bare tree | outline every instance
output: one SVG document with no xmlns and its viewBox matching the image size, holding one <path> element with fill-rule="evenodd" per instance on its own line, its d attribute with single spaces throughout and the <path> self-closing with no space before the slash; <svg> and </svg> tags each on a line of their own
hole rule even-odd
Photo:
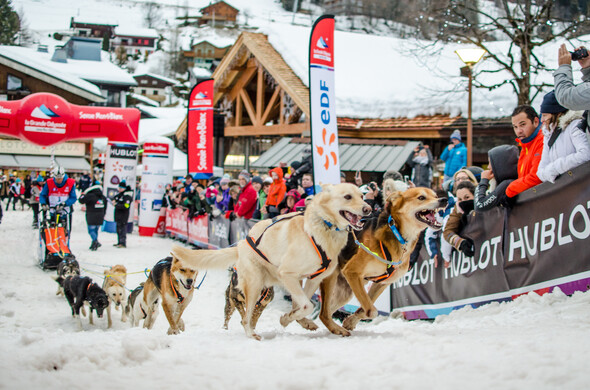
<svg viewBox="0 0 590 390">
<path fill-rule="evenodd" d="M 437 10 L 439 18 L 435 17 L 441 27 L 436 38 L 440 41 L 459 41 L 472 44 L 487 51 L 486 59 L 493 61 L 499 66 L 495 72 L 508 71 L 513 77 L 498 84 L 476 86 L 491 89 L 509 83 L 518 97 L 518 104 L 529 104 L 547 84 L 531 84 L 531 74 L 549 71 L 544 59 L 535 55 L 535 49 L 558 39 L 568 40 L 577 37 L 582 29 L 588 29 L 588 6 L 583 7 L 575 1 L 569 2 L 550 0 L 496 0 L 497 8 L 479 9 L 476 1 L 460 0 L 449 0 L 445 6 Z M 510 41 L 509 50 L 505 52 L 488 43 L 494 40 Z M 566 3 L 566 7 L 559 6 Z"/>
<path fill-rule="evenodd" d="M 144 22 L 147 28 L 158 28 L 161 24 L 163 20 L 161 6 L 160 4 L 153 2 L 146 2 L 144 5 L 143 12 L 144 18 Z"/>
</svg>

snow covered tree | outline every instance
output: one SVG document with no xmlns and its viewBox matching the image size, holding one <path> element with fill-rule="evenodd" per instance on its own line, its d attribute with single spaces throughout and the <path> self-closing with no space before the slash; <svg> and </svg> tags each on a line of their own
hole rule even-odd
<svg viewBox="0 0 590 390">
<path fill-rule="evenodd" d="M 153 2 L 145 2 L 143 8 L 144 23 L 147 28 L 158 28 L 162 22 L 163 18 L 162 14 L 161 5 L 157 3 Z"/>
<path fill-rule="evenodd" d="M 11 45 L 15 44 L 17 40 L 20 27 L 20 20 L 17 12 L 13 9 L 11 0 L 0 0 L 0 44 L 5 45 Z"/>
<path fill-rule="evenodd" d="M 555 66 L 557 55 L 553 58 L 540 58 L 535 53 L 535 49 L 557 40 L 566 41 L 588 32 L 590 9 L 587 0 L 558 0 L 502 0 L 488 1 L 448 0 L 443 7 L 432 8 L 425 19 L 438 21 L 441 27 L 437 34 L 436 40 L 451 42 L 462 42 L 474 45 L 487 51 L 486 60 L 495 62 L 501 70 L 507 70 L 513 77 L 499 84 L 487 85 L 480 84 L 477 86 L 492 89 L 507 83 L 511 84 L 518 98 L 518 104 L 529 104 L 546 84 L 531 84 L 531 73 L 550 72 L 550 67 Z M 498 46 L 490 45 L 490 41 L 502 40 L 511 42 L 508 52 L 499 52 Z"/>
</svg>

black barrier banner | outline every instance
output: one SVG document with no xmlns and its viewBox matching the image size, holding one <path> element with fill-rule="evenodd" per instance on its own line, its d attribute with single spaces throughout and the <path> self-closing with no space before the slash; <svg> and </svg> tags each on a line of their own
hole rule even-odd
<svg viewBox="0 0 590 390">
<path fill-rule="evenodd" d="M 216 249 L 228 247 L 230 244 L 229 238 L 230 236 L 230 221 L 223 216 L 219 216 L 209 221 L 208 228 L 208 237 L 209 247 Z"/>
<path fill-rule="evenodd" d="M 245 239 L 249 232 L 249 230 L 260 220 L 246 220 L 241 218 L 237 218 L 231 222 L 230 235 L 229 240 L 231 245 L 235 244 L 239 241 Z"/>
<path fill-rule="evenodd" d="M 485 212 L 472 213 L 469 217 L 468 224 L 461 234 L 474 240 L 476 251 L 472 258 L 454 251 L 451 266 L 446 269 L 441 266 L 435 269 L 433 260 L 425 260 L 419 263 L 399 281 L 392 285 L 392 306 L 405 314 L 406 318 L 432 318 L 467 305 L 475 307 L 491 301 L 509 300 L 519 295 L 533 291 L 540 293 L 550 292 L 557 286 L 567 295 L 579 290 L 586 291 L 590 285 L 590 250 L 587 239 L 590 235 L 590 162 L 562 176 L 554 183 L 544 183 L 519 195 L 517 203 L 511 210 L 499 208 Z"/>
</svg>

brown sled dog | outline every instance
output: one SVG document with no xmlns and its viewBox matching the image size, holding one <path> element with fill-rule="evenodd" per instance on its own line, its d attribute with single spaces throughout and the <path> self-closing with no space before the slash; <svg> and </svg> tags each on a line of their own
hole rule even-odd
<svg viewBox="0 0 590 390">
<path fill-rule="evenodd" d="M 359 233 L 357 244 L 351 239 L 339 259 L 340 268 L 321 282 L 320 288 L 322 300 L 320 319 L 332 333 L 348 337 L 360 320 L 376 318 L 378 312 L 373 303 L 388 286 L 402 277 L 408 271 L 410 256 L 422 231 L 428 227 L 440 229 L 442 225 L 435 220 L 435 212 L 447 204 L 447 198 L 437 198 L 435 192 L 427 188 L 412 188 L 402 192 L 394 192 L 386 201 L 384 209 L 377 218 L 366 222 L 365 228 Z M 332 318 L 333 313 L 348 302 L 352 297 L 353 293 L 361 305 L 357 312 L 345 319 L 342 327 L 336 324 Z M 367 294 L 364 286 L 369 281 L 373 282 Z M 372 254 L 358 246 L 359 242 L 363 244 Z M 396 228 L 401 240 L 396 237 Z M 393 265 L 385 264 L 382 260 Z"/>
<path fill-rule="evenodd" d="M 245 319 L 245 297 L 242 291 L 237 288 L 238 282 L 238 277 L 237 270 L 233 269 L 229 284 L 225 292 L 226 302 L 224 312 L 225 316 L 223 328 L 228 330 L 228 324 L 233 312 L 237 309 L 242 319 Z M 274 298 L 274 287 L 268 287 L 263 289 L 258 300 L 257 300 L 251 320 L 252 324 L 251 323 L 252 328 L 255 328 L 260 316 L 266 307 Z"/>
<path fill-rule="evenodd" d="M 194 251 L 174 245 L 171 254 L 180 259 L 187 259 L 199 269 L 216 268 L 224 269 L 235 264 L 239 277 L 237 288 L 244 292 L 246 317 L 242 321 L 247 336 L 260 339 L 255 332 L 251 321 L 257 301 L 263 289 L 277 284 L 282 285 L 291 295 L 293 302 L 293 310 L 281 317 L 281 324 L 286 327 L 291 321 L 302 320 L 314 310 L 310 298 L 323 279 L 329 275 L 336 269 L 338 255 L 347 243 L 349 227 L 359 230 L 362 226 L 361 217 L 369 214 L 371 209 L 363 200 L 360 190 L 354 185 L 345 183 L 331 186 L 324 186 L 306 209 L 304 215 L 296 213 L 286 214 L 274 220 L 264 220 L 253 226 L 249 233 L 249 239 L 240 241 L 236 248 L 228 248 L 220 250 L 200 250 Z M 308 278 L 304 290 L 301 286 L 301 280 Z"/>
<path fill-rule="evenodd" d="M 124 309 L 126 304 L 126 292 L 125 288 L 127 271 L 125 266 L 121 265 L 115 265 L 108 270 L 104 270 L 104 274 L 105 276 L 102 288 L 107 294 L 111 303 L 107 308 L 107 312 L 108 328 L 112 328 L 111 306 L 115 306 L 116 310 L 122 309 L 121 321 L 126 322 L 126 313 Z"/>
<path fill-rule="evenodd" d="M 142 297 L 143 303 L 142 307 L 146 308 L 146 315 L 143 326 L 145 328 L 152 329 L 158 314 L 157 306 L 160 295 L 162 307 L 170 326 L 168 330 L 168 334 L 177 334 L 185 329 L 184 321 L 181 318 L 184 311 L 192 299 L 194 290 L 193 287 L 198 271 L 195 267 L 188 262 L 173 256 L 174 257 L 168 257 L 158 262 L 152 269 L 148 278 L 143 287 L 143 293 Z"/>
</svg>

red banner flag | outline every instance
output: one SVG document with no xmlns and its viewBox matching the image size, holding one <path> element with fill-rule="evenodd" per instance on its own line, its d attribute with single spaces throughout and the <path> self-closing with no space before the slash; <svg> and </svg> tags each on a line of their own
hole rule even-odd
<svg viewBox="0 0 590 390">
<path fill-rule="evenodd" d="M 201 174 L 203 179 L 213 175 L 213 101 L 214 79 L 210 79 L 200 82 L 191 90 L 188 109 L 187 131 L 188 151 L 188 173 L 193 174 Z"/>
</svg>

